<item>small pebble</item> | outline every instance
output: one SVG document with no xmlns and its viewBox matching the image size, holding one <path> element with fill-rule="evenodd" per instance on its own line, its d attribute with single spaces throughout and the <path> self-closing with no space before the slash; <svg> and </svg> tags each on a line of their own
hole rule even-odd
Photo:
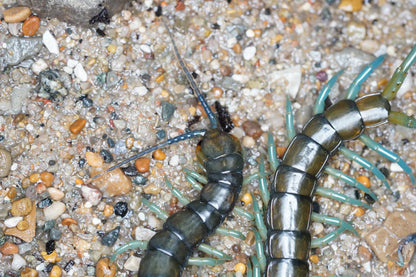
<svg viewBox="0 0 416 277">
<path fill-rule="evenodd" d="M 36 60 L 31 66 L 31 69 L 34 74 L 38 75 L 41 74 L 39 73 L 48 69 L 48 64 L 44 61 L 46 60 L 39 58 L 41 59 Z"/>
<path fill-rule="evenodd" d="M 113 161 L 114 160 L 112 154 L 108 151 L 104 149 L 103 148 L 100 152 L 100 154 L 103 159 L 105 163 L 109 163 Z"/>
<path fill-rule="evenodd" d="M 30 8 L 26 7 L 12 7 L 14 8 L 7 9 L 3 11 L 3 13 L 4 21 L 8 23 L 16 23 L 24 21 L 24 20 L 30 16 L 31 12 Z"/>
<path fill-rule="evenodd" d="M 11 266 L 12 269 L 14 270 L 18 270 L 26 265 L 26 262 L 24 258 L 18 254 L 14 254 L 13 256 L 13 260 Z"/>
<path fill-rule="evenodd" d="M 164 160 L 166 158 L 166 154 L 160 149 L 158 149 L 152 154 L 154 155 L 152 155 L 154 159 L 159 160 Z"/>
<path fill-rule="evenodd" d="M 52 173 L 48 172 L 45 171 L 40 174 L 40 178 L 44 183 L 46 187 L 50 187 L 52 184 L 54 180 L 54 175 Z"/>
<path fill-rule="evenodd" d="M 242 145 L 245 147 L 250 148 L 254 146 L 255 145 L 255 141 L 252 137 L 246 136 L 243 137 Z"/>
<path fill-rule="evenodd" d="M 116 273 L 116 265 L 113 263 L 110 264 L 110 262 L 109 258 L 101 258 L 97 263 L 95 269 L 95 276 L 98 277 L 114 277 Z"/>
<path fill-rule="evenodd" d="M 11 255 L 19 253 L 19 249 L 17 245 L 13 243 L 9 242 L 5 242 L 0 248 L 0 253 L 3 255 Z"/>
<path fill-rule="evenodd" d="M 135 166 L 138 171 L 138 172 L 143 173 L 148 172 L 150 168 L 150 159 L 148 158 L 140 158 L 135 161 Z"/>
<path fill-rule="evenodd" d="M 78 224 L 76 220 L 72 218 L 64 218 L 61 223 L 64 226 L 68 226 L 73 224 L 77 225 L 75 224 Z"/>
<path fill-rule="evenodd" d="M 166 122 L 168 122 L 171 118 L 173 116 L 174 112 L 176 109 L 176 107 L 172 104 L 166 101 L 162 101 L 161 103 L 162 109 L 162 120 Z"/>
<path fill-rule="evenodd" d="M 128 204 L 126 202 L 120 201 L 114 205 L 114 213 L 119 216 L 123 217 L 127 214 L 128 210 Z"/>
<path fill-rule="evenodd" d="M 66 207 L 65 204 L 59 201 L 55 201 L 51 206 L 44 208 L 43 212 L 46 220 L 52 220 L 56 219 L 65 212 Z"/>
<path fill-rule="evenodd" d="M 51 206 L 53 202 L 51 198 L 48 197 L 43 199 L 37 203 L 37 207 L 42 209 L 47 207 Z"/>
<path fill-rule="evenodd" d="M 75 67 L 74 69 L 74 73 L 75 75 L 80 81 L 85 82 L 88 80 L 88 76 L 85 70 L 82 65 L 83 64 L 78 63 Z"/>
<path fill-rule="evenodd" d="M 143 190 L 146 194 L 156 195 L 160 193 L 161 189 L 160 187 L 155 185 L 156 184 L 150 184 L 146 186 L 145 186 Z"/>
<path fill-rule="evenodd" d="M 50 240 L 46 243 L 45 247 L 47 248 L 45 248 L 46 252 L 48 255 L 52 253 L 55 250 L 56 244 L 54 240 Z"/>
<path fill-rule="evenodd" d="M 126 261 L 124 264 L 124 269 L 134 272 L 138 271 L 139 269 L 141 259 L 140 258 L 133 255 L 131 255 Z"/>
<path fill-rule="evenodd" d="M 248 46 L 250 47 L 246 47 L 243 51 L 243 58 L 246 60 L 250 60 L 255 56 L 256 52 L 256 47 L 254 46 Z"/>
<path fill-rule="evenodd" d="M 49 274 L 49 277 L 58 277 L 62 276 L 62 269 L 57 265 L 53 265 L 52 269 Z"/>
<path fill-rule="evenodd" d="M 328 80 L 328 76 L 326 72 L 327 71 L 322 71 L 324 70 L 317 72 L 316 74 L 316 78 L 321 82 L 326 82 Z"/>
<path fill-rule="evenodd" d="M 98 188 L 91 184 L 86 184 L 88 185 L 83 185 L 81 188 L 81 193 L 82 197 L 88 201 L 91 205 L 95 206 L 99 204 L 102 198 L 102 194 L 103 194 Z"/>
<path fill-rule="evenodd" d="M 106 197 L 110 196 L 123 195 L 129 193 L 132 187 L 131 179 L 127 177 L 120 168 L 111 171 L 95 179 L 92 183 L 104 193 Z M 105 169 L 91 168 L 91 176 L 94 176 L 100 172 Z"/>
<path fill-rule="evenodd" d="M 21 270 L 20 277 L 37 277 L 39 276 L 38 272 L 34 269 L 26 267 L 22 272 Z"/>
<path fill-rule="evenodd" d="M 113 246 L 118 238 L 120 230 L 120 226 L 119 226 L 114 229 L 110 231 L 102 237 L 101 242 L 103 245 L 108 246 Z"/>
<path fill-rule="evenodd" d="M 25 216 L 29 214 L 31 212 L 32 208 L 32 200 L 26 197 L 12 202 L 11 213 L 14 216 Z"/>
<path fill-rule="evenodd" d="M 28 229 L 30 227 L 28 221 L 24 220 L 23 220 L 19 222 L 16 227 L 19 231 L 24 231 Z"/>
<path fill-rule="evenodd" d="M 2 178 L 8 176 L 9 173 L 11 168 L 12 162 L 12 160 L 11 155 L 9 151 L 3 148 L 0 148 L 0 165 L 1 163 L 0 170 L 0 178 Z"/>
<path fill-rule="evenodd" d="M 58 201 L 64 198 L 64 192 L 63 192 L 60 190 L 56 188 L 52 187 L 51 187 L 47 189 L 50 196 L 52 200 Z"/>
<path fill-rule="evenodd" d="M 133 182 L 137 185 L 145 185 L 148 180 L 149 179 L 141 175 L 136 176 L 133 180 Z"/>
<path fill-rule="evenodd" d="M 86 119 L 80 118 L 79 118 L 71 124 L 69 129 L 71 133 L 75 134 L 79 134 L 82 130 L 86 124 Z"/>
<path fill-rule="evenodd" d="M 255 139 L 259 138 L 262 134 L 263 132 L 259 123 L 255 121 L 247 120 L 242 125 L 243 128 L 246 134 L 254 139 Z"/>
<path fill-rule="evenodd" d="M 57 55 L 59 54 L 59 48 L 58 43 L 55 38 L 49 30 L 46 30 L 43 35 L 42 37 L 42 41 L 43 43 L 49 51 L 51 53 Z"/>
<path fill-rule="evenodd" d="M 64 267 L 64 271 L 69 272 L 71 269 L 75 264 L 76 263 L 72 260 L 69 260 Z"/>
<path fill-rule="evenodd" d="M 127 176 L 134 177 L 138 175 L 139 173 L 136 168 L 135 166 L 129 166 L 127 167 L 122 169 L 125 175 Z"/>
<path fill-rule="evenodd" d="M 58 241 L 61 237 L 61 231 L 59 229 L 53 228 L 51 228 L 49 234 L 49 238 L 52 240 Z"/>
<path fill-rule="evenodd" d="M 363 1 L 361 0 L 341 0 L 340 5 L 339 3 L 338 9 L 340 9 L 346 12 L 353 12 L 360 11 L 362 7 Z"/>
<path fill-rule="evenodd" d="M 22 26 L 22 31 L 23 35 L 28 36 L 34 36 L 37 31 L 40 25 L 40 21 L 39 17 L 35 16 L 31 16 L 25 20 Z"/>
<path fill-rule="evenodd" d="M 362 262 L 367 262 L 371 260 L 372 256 L 371 252 L 370 251 L 367 247 L 360 245 L 358 248 L 358 253 L 357 251 L 358 256 Z"/>
<path fill-rule="evenodd" d="M 90 152 L 86 152 L 85 154 L 86 160 L 89 165 L 93 167 L 101 167 L 104 163 L 104 161 L 98 153 Z"/>
</svg>

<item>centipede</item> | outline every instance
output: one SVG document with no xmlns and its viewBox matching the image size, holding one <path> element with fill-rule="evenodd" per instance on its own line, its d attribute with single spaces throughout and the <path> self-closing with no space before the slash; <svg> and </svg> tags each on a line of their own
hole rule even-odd
<svg viewBox="0 0 416 277">
<path fill-rule="evenodd" d="M 115 165 L 103 172 L 92 177 L 91 181 L 143 155 L 165 146 L 195 137 L 203 136 L 196 149 L 196 154 L 198 161 L 203 167 L 207 181 L 200 193 L 199 197 L 186 205 L 179 211 L 167 218 L 162 229 L 153 236 L 148 243 L 145 243 L 146 252 L 141 261 L 138 276 L 146 277 L 159 276 L 181 276 L 190 256 L 201 243 L 217 229 L 234 208 L 243 183 L 243 172 L 244 162 L 241 146 L 237 138 L 224 131 L 220 127 L 217 119 L 195 82 L 180 55 L 171 31 L 163 19 L 160 19 L 166 29 L 172 44 L 175 55 L 191 87 L 205 111 L 210 121 L 210 129 L 195 130 L 173 138 L 139 153 Z"/>
<path fill-rule="evenodd" d="M 309 276 L 309 270 L 308 259 L 311 247 L 316 248 L 336 238 L 339 234 L 348 229 L 354 232 L 353 228 L 346 222 L 339 221 L 335 224 L 341 227 L 322 240 L 312 240 L 309 230 L 311 219 L 324 222 L 333 220 L 312 213 L 312 198 L 315 193 L 321 195 L 360 206 L 370 206 L 359 201 L 323 188 L 317 187 L 317 181 L 325 170 L 329 158 L 339 151 L 349 153 L 343 145 L 348 141 L 358 139 L 369 148 L 377 152 L 393 162 L 397 162 L 410 177 L 411 183 L 416 183 L 411 170 L 400 157 L 377 143 L 363 132 L 369 128 L 376 127 L 388 122 L 411 128 L 416 128 L 416 119 L 401 112 L 392 110 L 390 102 L 396 95 L 404 80 L 410 68 L 416 60 L 416 45 L 414 47 L 396 70 L 382 92 L 357 97 L 361 84 L 369 75 L 383 60 L 385 56 L 379 56 L 360 73 L 348 90 L 346 98 L 341 100 L 324 110 L 324 103 L 333 85 L 342 72 L 335 75 L 321 91 L 314 109 L 315 114 L 306 124 L 300 133 L 295 135 L 293 127 L 288 123 L 289 135 L 292 139 L 283 157 L 274 174 L 273 180 L 270 186 L 271 192 L 265 216 L 266 220 L 267 233 L 264 245 L 265 249 L 265 257 L 263 265 L 256 262 L 264 272 L 265 276 Z M 389 190 L 389 185 L 373 166 L 371 171 L 381 178 Z M 371 197 L 375 200 L 376 196 L 367 190 Z M 357 184 L 361 190 L 365 188 Z"/>
</svg>

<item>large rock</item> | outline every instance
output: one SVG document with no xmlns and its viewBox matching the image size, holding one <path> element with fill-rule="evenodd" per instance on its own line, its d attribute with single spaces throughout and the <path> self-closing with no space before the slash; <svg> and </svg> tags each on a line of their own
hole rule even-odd
<svg viewBox="0 0 416 277">
<path fill-rule="evenodd" d="M 105 8 L 108 13 L 107 20 L 116 13 L 120 12 L 124 7 L 126 3 L 131 0 L 87 0 L 89 1 L 81 0 L 17 0 L 18 5 L 27 6 L 41 17 L 55 17 L 61 20 L 72 24 L 79 25 L 88 26 L 93 18 L 104 19 L 105 21 L 105 16 L 98 16 Z"/>
</svg>

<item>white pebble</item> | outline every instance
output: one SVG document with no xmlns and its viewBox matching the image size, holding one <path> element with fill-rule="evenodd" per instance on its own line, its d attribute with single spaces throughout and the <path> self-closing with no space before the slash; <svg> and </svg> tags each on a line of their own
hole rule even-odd
<svg viewBox="0 0 416 277">
<path fill-rule="evenodd" d="M 253 58 L 255 56 L 256 52 L 256 47 L 254 46 L 248 46 L 250 47 L 246 47 L 243 51 L 243 57 L 245 60 L 249 60 Z"/>
<path fill-rule="evenodd" d="M 146 228 L 137 226 L 135 230 L 135 239 L 138 240 L 145 240 L 147 241 L 151 239 L 156 233 L 156 232 Z"/>
<path fill-rule="evenodd" d="M 246 32 L 246 36 L 250 38 L 254 37 L 254 35 L 255 35 L 253 30 L 252 29 L 248 29 Z"/>
<path fill-rule="evenodd" d="M 392 163 L 390 166 L 390 171 L 395 172 L 403 172 L 403 169 L 396 163 Z"/>
<path fill-rule="evenodd" d="M 31 65 L 31 69 L 34 74 L 39 75 L 39 73 L 47 69 L 48 68 L 48 64 L 42 59 L 38 59 Z"/>
<path fill-rule="evenodd" d="M 139 212 L 138 216 L 141 221 L 144 221 L 146 218 L 145 214 L 143 212 Z"/>
<path fill-rule="evenodd" d="M 134 95 L 143 96 L 147 94 L 148 90 L 146 87 L 142 86 L 138 87 L 134 87 L 132 91 L 133 96 Z"/>
<path fill-rule="evenodd" d="M 179 157 L 178 155 L 174 155 L 169 161 L 169 165 L 172 166 L 178 166 L 179 164 Z"/>
<path fill-rule="evenodd" d="M 234 37 L 232 37 L 228 39 L 226 43 L 227 48 L 231 48 L 237 43 L 237 39 Z"/>
<path fill-rule="evenodd" d="M 141 259 L 140 258 L 133 255 L 126 260 L 126 261 L 124 265 L 124 269 L 135 272 L 139 270 L 139 267 Z"/>
<path fill-rule="evenodd" d="M 91 208 L 93 205 L 90 203 L 92 202 L 86 201 L 84 205 L 85 208 Z"/>
<path fill-rule="evenodd" d="M 302 74 L 301 67 L 300 65 L 296 65 L 296 66 L 286 69 L 278 71 L 272 72 L 274 73 L 269 74 L 269 81 L 270 83 L 277 82 L 282 79 L 286 79 L 287 82 L 286 87 L 286 94 L 290 96 L 293 99 L 295 99 L 299 89 L 301 82 L 301 78 Z"/>
<path fill-rule="evenodd" d="M 71 75 L 73 73 L 73 69 L 67 66 L 64 66 L 63 69 L 63 71 Z"/>
<path fill-rule="evenodd" d="M 66 208 L 65 204 L 59 201 L 55 201 L 57 202 L 53 202 L 51 206 L 44 208 L 43 212 L 46 220 L 54 220 L 58 218 L 59 216 L 63 214 Z"/>
<path fill-rule="evenodd" d="M 151 49 L 150 46 L 146 45 L 147 44 L 142 44 L 141 46 L 140 44 L 140 49 L 145 53 L 151 53 Z"/>
<path fill-rule="evenodd" d="M 67 64 L 68 67 L 73 68 L 79 64 L 79 62 L 73 59 L 68 59 Z"/>
<path fill-rule="evenodd" d="M 255 145 L 255 141 L 252 137 L 248 136 L 244 136 L 243 138 L 242 145 L 245 147 L 250 148 L 254 146 Z"/>
<path fill-rule="evenodd" d="M 95 216 L 92 220 L 93 225 L 98 225 L 102 223 L 100 219 L 96 217 Z"/>
<path fill-rule="evenodd" d="M 324 229 L 324 227 L 322 223 L 317 222 L 313 222 L 312 225 L 312 231 L 314 235 L 318 235 L 322 233 Z"/>
<path fill-rule="evenodd" d="M 218 70 L 220 68 L 220 64 L 218 60 L 217 59 L 213 59 L 215 60 L 212 60 L 210 64 L 210 68 L 213 70 Z"/>
<path fill-rule="evenodd" d="M 50 53 L 58 55 L 59 53 L 59 47 L 57 42 L 55 38 L 50 32 L 49 30 L 46 30 L 43 35 L 42 37 L 42 41 L 43 43 L 49 51 Z"/>
<path fill-rule="evenodd" d="M 148 218 L 148 223 L 150 227 L 154 228 L 158 228 L 160 224 L 160 222 L 155 216 L 151 215 Z"/>
<path fill-rule="evenodd" d="M 16 227 L 18 223 L 22 220 L 23 220 L 23 217 L 19 216 L 15 217 L 12 217 L 5 220 L 4 223 L 6 227 L 11 228 Z"/>
<path fill-rule="evenodd" d="M 24 258 L 18 254 L 14 254 L 13 257 L 12 265 L 11 265 L 13 270 L 18 270 L 26 265 L 26 262 Z"/>
<path fill-rule="evenodd" d="M 74 73 L 77 78 L 81 81 L 84 82 L 88 80 L 88 76 L 82 65 L 79 63 L 75 66 L 74 71 Z"/>
<path fill-rule="evenodd" d="M 64 193 L 60 190 L 56 188 L 52 187 L 51 187 L 47 189 L 49 190 L 48 191 L 50 196 L 54 201 L 58 201 L 64 198 Z"/>
</svg>

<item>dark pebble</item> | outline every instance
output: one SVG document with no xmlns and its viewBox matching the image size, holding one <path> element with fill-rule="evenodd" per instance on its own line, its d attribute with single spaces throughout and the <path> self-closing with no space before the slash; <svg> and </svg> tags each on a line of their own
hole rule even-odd
<svg viewBox="0 0 416 277">
<path fill-rule="evenodd" d="M 5 138 L 3 135 L 0 135 L 0 142 L 2 142 Z"/>
<path fill-rule="evenodd" d="M 242 125 L 243 129 L 247 136 L 249 136 L 255 139 L 259 138 L 262 135 L 263 131 L 261 130 L 261 126 L 258 122 L 250 120 L 246 120 Z"/>
<path fill-rule="evenodd" d="M 82 97 L 82 102 L 84 107 L 88 108 L 92 106 L 93 104 L 93 100 L 90 99 L 86 97 L 84 97 L 83 99 Z"/>
<path fill-rule="evenodd" d="M 134 166 L 129 166 L 125 168 L 123 168 L 123 170 L 124 174 L 128 176 L 133 177 L 137 176 L 139 173 L 136 167 Z"/>
<path fill-rule="evenodd" d="M 375 203 L 375 199 L 372 198 L 369 194 L 365 193 L 364 198 L 369 204 L 371 204 Z"/>
<path fill-rule="evenodd" d="M 61 231 L 59 229 L 53 228 L 52 228 L 49 233 L 49 238 L 52 240 L 58 241 L 61 237 Z"/>
<path fill-rule="evenodd" d="M 241 246 L 238 244 L 234 244 L 233 246 L 232 244 L 232 249 L 234 253 L 240 253 L 241 251 Z"/>
<path fill-rule="evenodd" d="M 142 81 L 147 82 L 151 79 L 151 76 L 148 74 L 146 73 L 140 76 L 140 77 Z"/>
<path fill-rule="evenodd" d="M 48 220 L 50 221 L 46 221 L 43 227 L 44 232 L 45 231 L 48 231 L 52 229 L 53 228 L 55 224 L 55 220 Z"/>
<path fill-rule="evenodd" d="M 399 191 L 395 191 L 394 193 L 393 191 L 393 196 L 395 200 L 396 201 L 398 201 L 400 199 L 400 195 L 401 196 Z"/>
<path fill-rule="evenodd" d="M 93 118 L 93 122 L 99 126 L 104 125 L 105 123 L 105 119 L 102 117 L 97 116 Z"/>
<path fill-rule="evenodd" d="M 157 139 L 161 140 L 159 139 L 164 139 L 166 135 L 166 134 L 165 130 L 161 129 L 162 130 L 158 130 L 156 134 L 157 138 Z"/>
<path fill-rule="evenodd" d="M 48 255 L 52 253 L 55 249 L 56 247 L 55 240 L 49 240 L 46 244 L 46 251 Z"/>
<path fill-rule="evenodd" d="M 133 180 L 134 184 L 139 185 L 145 185 L 148 180 L 147 178 L 141 175 L 136 176 Z"/>
<path fill-rule="evenodd" d="M 108 147 L 113 148 L 115 147 L 115 143 L 113 139 L 111 138 L 107 138 L 107 141 Z"/>
<path fill-rule="evenodd" d="M 115 87 L 120 80 L 120 79 L 117 74 L 117 73 L 113 71 L 108 71 L 106 77 L 106 84 L 107 88 L 111 88 Z"/>
<path fill-rule="evenodd" d="M 318 213 L 320 212 L 320 207 L 319 203 L 314 201 L 312 204 L 312 206 L 313 212 Z"/>
<path fill-rule="evenodd" d="M 0 227 L 0 246 L 1 246 L 5 243 L 6 239 L 6 236 L 5 238 L 4 233 L 2 229 Z"/>
<path fill-rule="evenodd" d="M 119 216 L 123 217 L 127 214 L 128 210 L 128 204 L 126 202 L 120 201 L 114 205 L 114 213 Z"/>
<path fill-rule="evenodd" d="M 270 15 L 271 13 L 271 9 L 270 8 L 266 8 L 265 11 L 265 15 Z"/>
<path fill-rule="evenodd" d="M 100 152 L 101 157 L 103 158 L 104 162 L 109 163 L 113 161 L 114 160 L 112 154 L 108 151 L 104 149 L 103 148 Z"/>
<path fill-rule="evenodd" d="M 49 160 L 48 163 L 49 166 L 52 166 L 56 164 L 56 161 L 54 160 Z"/>
<path fill-rule="evenodd" d="M 331 12 L 329 8 L 323 8 L 321 13 L 321 17 L 323 21 L 328 21 L 332 19 L 332 17 Z"/>
<path fill-rule="evenodd" d="M 172 104 L 166 101 L 162 101 L 161 103 L 162 109 L 162 120 L 167 122 L 168 121 L 170 120 L 173 115 L 175 110 L 176 110 L 176 107 Z"/>
<path fill-rule="evenodd" d="M 113 246 L 118 238 L 120 230 L 120 226 L 117 227 L 106 234 L 102 237 L 101 242 L 103 245 L 108 246 Z"/>
<path fill-rule="evenodd" d="M 324 82 L 328 80 L 328 76 L 326 72 L 324 71 L 320 71 L 316 73 L 316 77 L 320 82 Z"/>
<path fill-rule="evenodd" d="M 385 167 L 381 167 L 383 168 L 380 168 L 380 172 L 387 178 L 388 178 L 390 173 L 389 174 L 389 170 Z"/>
<path fill-rule="evenodd" d="M 65 266 L 64 267 L 64 271 L 69 272 L 75 263 L 73 260 L 69 260 Z"/>
<path fill-rule="evenodd" d="M 48 206 L 52 205 L 53 201 L 51 198 L 47 197 L 48 198 L 45 198 L 38 202 L 37 205 L 38 208 L 42 209 L 46 207 L 50 207 Z"/>
<path fill-rule="evenodd" d="M 48 263 L 45 268 L 45 270 L 48 274 L 49 273 L 51 272 L 53 267 L 55 264 L 53 263 Z"/>
<path fill-rule="evenodd" d="M 98 230 L 100 231 L 97 231 L 97 235 L 101 238 L 103 238 L 105 234 L 102 230 Z"/>
<path fill-rule="evenodd" d="M 81 158 L 78 163 L 78 166 L 81 168 L 83 168 L 86 162 L 87 161 L 83 158 Z"/>
</svg>

